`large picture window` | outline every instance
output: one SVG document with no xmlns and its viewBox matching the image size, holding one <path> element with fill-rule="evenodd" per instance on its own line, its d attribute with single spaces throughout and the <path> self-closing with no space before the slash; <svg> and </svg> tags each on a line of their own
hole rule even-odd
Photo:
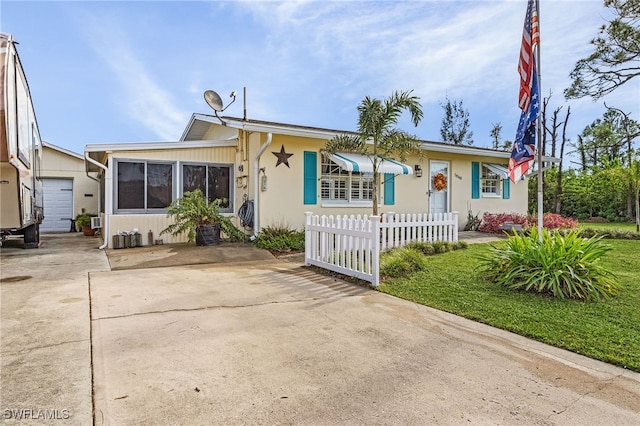
<svg viewBox="0 0 640 426">
<path fill-rule="evenodd" d="M 210 164 L 182 164 L 182 194 L 198 189 L 200 189 L 210 202 L 216 199 L 223 199 L 224 201 L 221 205 L 221 212 L 225 212 L 229 213 L 233 212 L 232 174 L 233 170 L 232 165 Z"/>
<path fill-rule="evenodd" d="M 116 181 L 115 211 L 148 212 L 164 211 L 169 205 L 174 197 L 174 163 L 169 163 L 145 161 L 117 161 L 116 166 Z"/>
<path fill-rule="evenodd" d="M 348 203 L 371 203 L 373 198 L 373 174 L 369 173 L 350 172 L 344 170 L 325 155 L 323 155 L 322 160 L 321 183 L 321 198 L 323 202 Z"/>
</svg>

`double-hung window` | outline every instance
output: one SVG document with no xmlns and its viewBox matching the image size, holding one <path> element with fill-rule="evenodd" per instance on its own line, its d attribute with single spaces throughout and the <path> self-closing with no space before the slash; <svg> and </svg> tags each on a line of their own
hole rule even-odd
<svg viewBox="0 0 640 426">
<path fill-rule="evenodd" d="M 499 197 L 501 193 L 500 191 L 501 187 L 501 180 L 500 176 L 484 164 L 482 166 L 481 187 L 482 195 L 484 196 L 493 197 L 491 196 Z"/>
<path fill-rule="evenodd" d="M 149 213 L 164 212 L 175 196 L 174 185 L 175 165 L 171 162 L 136 160 L 118 160 L 116 163 L 115 212 Z"/>
<path fill-rule="evenodd" d="M 233 179 L 233 165 L 226 164 L 182 163 L 182 194 L 199 189 L 200 189 L 209 201 L 220 199 L 224 200 L 219 211 L 229 213 L 233 213 L 233 189 L 232 185 Z"/>
<path fill-rule="evenodd" d="M 321 189 L 321 198 L 323 202 L 332 203 L 356 203 L 370 204 L 373 198 L 373 173 L 348 172 L 344 170 L 325 155 L 322 156 Z"/>
</svg>

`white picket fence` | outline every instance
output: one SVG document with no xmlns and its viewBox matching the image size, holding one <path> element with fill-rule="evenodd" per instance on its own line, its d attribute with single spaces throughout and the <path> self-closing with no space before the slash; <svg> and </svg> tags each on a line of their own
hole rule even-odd
<svg viewBox="0 0 640 426">
<path fill-rule="evenodd" d="M 355 215 L 347 216 L 319 216 L 306 211 L 305 232 L 305 264 L 317 266 L 368 281 L 374 286 L 379 285 L 379 257 L 381 252 L 390 248 L 402 246 L 413 241 L 434 242 L 439 241 L 458 242 L 458 212 L 434 214 L 384 214 L 380 216 Z"/>
</svg>

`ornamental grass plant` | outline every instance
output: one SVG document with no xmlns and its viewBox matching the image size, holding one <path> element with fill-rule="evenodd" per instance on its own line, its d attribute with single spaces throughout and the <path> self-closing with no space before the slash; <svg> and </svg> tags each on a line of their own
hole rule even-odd
<svg viewBox="0 0 640 426">
<path fill-rule="evenodd" d="M 414 241 L 407 244 L 403 247 L 394 248 L 381 254 L 380 261 L 380 274 L 383 279 L 390 278 L 407 277 L 417 272 L 424 271 L 427 269 L 426 257 L 451 251 L 464 249 L 468 247 L 467 242 L 461 241 L 455 243 L 443 242 L 432 242 L 434 243 Z"/>
<path fill-rule="evenodd" d="M 417 248 L 407 247 L 394 249 L 384 253 L 380 259 L 380 275 L 383 280 L 387 277 L 407 277 L 417 272 L 427 270 L 424 252 Z"/>
<path fill-rule="evenodd" d="M 611 248 L 600 241 L 602 237 L 583 238 L 579 232 L 573 231 L 566 233 L 544 229 L 541 235 L 533 227 L 529 233 L 511 235 L 503 245 L 491 246 L 489 252 L 480 257 L 480 271 L 485 279 L 509 288 L 548 295 L 562 299 L 595 300 L 607 299 L 617 294 L 619 287 L 613 273 L 602 265 L 600 260 Z"/>
<path fill-rule="evenodd" d="M 297 230 L 291 229 L 287 226 L 283 225 L 273 225 L 261 229 L 260 233 L 254 243 L 256 247 L 273 251 L 283 252 L 290 251 L 303 251 L 305 247 L 305 233 Z"/>
</svg>

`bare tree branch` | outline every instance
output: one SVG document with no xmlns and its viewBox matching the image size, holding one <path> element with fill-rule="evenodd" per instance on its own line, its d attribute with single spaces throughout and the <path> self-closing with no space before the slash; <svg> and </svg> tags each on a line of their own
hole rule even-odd
<svg viewBox="0 0 640 426">
<path fill-rule="evenodd" d="M 632 79 L 640 75 L 640 0 L 605 0 L 604 5 L 612 10 L 615 16 L 608 24 L 601 27 L 599 36 L 590 42 L 595 48 L 594 52 L 587 57 L 578 61 L 570 75 L 572 82 L 570 87 L 564 90 L 566 99 L 588 97 L 598 99 L 612 92 Z"/>
</svg>

